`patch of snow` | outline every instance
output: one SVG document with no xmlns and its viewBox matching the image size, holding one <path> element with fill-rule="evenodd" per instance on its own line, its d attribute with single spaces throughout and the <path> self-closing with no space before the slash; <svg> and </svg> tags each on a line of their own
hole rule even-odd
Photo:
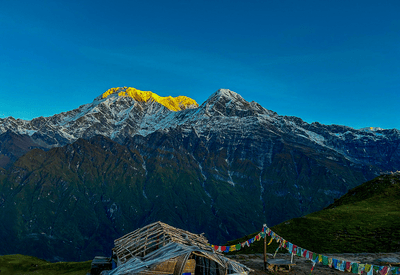
<svg viewBox="0 0 400 275">
<path fill-rule="evenodd" d="M 232 185 L 233 186 L 237 185 L 233 182 L 232 176 L 232 173 L 229 169 L 228 171 L 228 174 L 229 178 L 228 183 Z"/>
<path fill-rule="evenodd" d="M 28 135 L 31 136 L 37 132 L 37 130 L 24 130 L 20 132 L 23 132 Z"/>
<path fill-rule="evenodd" d="M 314 132 L 306 130 L 306 132 L 309 138 L 316 143 L 321 145 L 325 145 L 324 142 L 325 142 L 325 138 L 322 136 Z"/>
<path fill-rule="evenodd" d="M 206 179 L 207 181 L 207 178 L 204 173 L 201 165 L 200 162 L 197 162 L 201 173 L 205 181 Z"/>
</svg>

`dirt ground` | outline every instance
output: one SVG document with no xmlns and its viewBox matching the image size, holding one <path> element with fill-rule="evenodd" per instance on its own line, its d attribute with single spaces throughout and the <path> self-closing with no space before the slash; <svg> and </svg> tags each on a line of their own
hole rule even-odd
<svg viewBox="0 0 400 275">
<path fill-rule="evenodd" d="M 278 272 L 270 271 L 271 270 L 264 271 L 264 263 L 262 254 L 251 254 L 249 255 L 237 255 L 229 256 L 229 258 L 233 259 L 255 270 L 249 274 L 254 275 L 275 274 L 306 275 L 313 274 L 331 275 L 335 274 L 342 275 L 349 272 L 344 272 L 325 266 L 320 263 L 316 264 L 314 269 L 311 274 L 312 262 L 304 258 L 295 256 L 293 261 L 295 265 L 291 269 L 290 271 L 282 267 Z M 396 258 L 400 261 L 400 252 L 395 253 L 361 253 L 327 254 L 323 254 L 329 257 L 357 262 L 361 263 L 378 264 L 377 260 L 383 258 Z M 280 253 L 274 258 L 284 259 L 290 261 L 290 254 L 286 253 Z M 267 253 L 267 259 L 272 259 L 273 255 Z"/>
</svg>

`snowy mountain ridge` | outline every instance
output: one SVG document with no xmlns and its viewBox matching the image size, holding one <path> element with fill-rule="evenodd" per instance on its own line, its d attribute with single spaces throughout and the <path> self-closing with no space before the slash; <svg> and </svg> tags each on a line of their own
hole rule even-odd
<svg viewBox="0 0 400 275">
<path fill-rule="evenodd" d="M 103 135 L 121 143 L 128 137 L 136 135 L 146 136 L 157 131 L 166 131 L 179 127 L 185 132 L 195 131 L 199 136 L 205 136 L 218 131 L 222 136 L 225 131 L 234 132 L 237 136 L 245 137 L 252 136 L 258 126 L 277 135 L 291 136 L 303 142 L 310 143 L 332 149 L 342 154 L 347 155 L 346 151 L 339 144 L 345 141 L 351 141 L 372 142 L 390 140 L 392 135 L 399 136 L 399 130 L 384 130 L 380 128 L 366 128 L 358 130 L 346 126 L 330 125 L 323 125 L 317 122 L 309 124 L 296 117 L 281 116 L 274 112 L 264 108 L 256 102 L 248 102 L 238 94 L 228 89 L 221 89 L 214 93 L 199 107 L 195 104 L 190 104 L 178 111 L 174 111 L 157 101 L 147 98 L 147 101 L 134 99 L 135 96 L 126 96 L 127 91 L 134 88 L 112 88 L 98 97 L 91 103 L 83 105 L 76 109 L 49 117 L 40 117 L 27 121 L 10 117 L 0 120 L 0 134 L 10 131 L 19 134 L 29 135 L 33 141 L 42 146 L 49 148 L 62 146 L 73 142 L 80 138 L 88 139 L 97 135 Z"/>
</svg>

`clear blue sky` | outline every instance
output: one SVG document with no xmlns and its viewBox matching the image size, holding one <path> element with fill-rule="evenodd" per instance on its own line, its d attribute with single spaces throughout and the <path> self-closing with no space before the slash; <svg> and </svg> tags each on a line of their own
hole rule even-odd
<svg viewBox="0 0 400 275">
<path fill-rule="evenodd" d="M 337 0 L 295 1 L 276 0 L 248 1 L 194 1 L 190 0 L 178 1 L 126 1 L 50 0 L 32 1 L 0 1 L 0 118 L 11 116 L 24 119 L 51 115 L 76 108 L 91 101 L 110 87 L 129 86 L 144 90 L 150 90 L 162 96 L 186 95 L 202 103 L 219 88 L 228 88 L 240 94 L 248 101 L 255 101 L 281 115 L 297 116 L 310 123 L 316 121 L 325 124 L 338 124 L 359 128 L 369 126 L 400 129 L 400 1 Z"/>
</svg>

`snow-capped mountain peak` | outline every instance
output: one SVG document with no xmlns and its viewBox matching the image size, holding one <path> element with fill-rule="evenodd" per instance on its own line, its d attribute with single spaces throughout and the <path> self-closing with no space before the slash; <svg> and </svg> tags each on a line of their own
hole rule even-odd
<svg viewBox="0 0 400 275">
<path fill-rule="evenodd" d="M 130 87 L 115 87 L 117 88 L 112 88 L 103 93 L 101 96 L 102 99 L 106 98 L 110 96 L 117 97 L 129 97 L 133 99 L 138 102 L 143 102 L 154 101 L 159 103 L 167 108 L 172 111 L 181 111 L 181 110 L 197 108 L 199 106 L 196 101 L 188 97 L 184 96 L 172 97 L 170 96 L 166 97 L 162 97 L 150 91 L 143 91 Z"/>
<path fill-rule="evenodd" d="M 221 99 L 237 101 L 243 101 L 244 99 L 237 93 L 228 89 L 220 89 L 218 90 L 212 94 L 211 94 L 207 100 L 208 101 L 221 100 Z"/>
<path fill-rule="evenodd" d="M 234 116 L 243 117 L 258 114 L 262 114 L 273 115 L 274 112 L 265 109 L 255 102 L 249 102 L 245 100 L 242 96 L 235 92 L 228 89 L 219 89 L 208 98 L 198 109 L 204 109 L 206 114 L 209 116 Z"/>
</svg>

